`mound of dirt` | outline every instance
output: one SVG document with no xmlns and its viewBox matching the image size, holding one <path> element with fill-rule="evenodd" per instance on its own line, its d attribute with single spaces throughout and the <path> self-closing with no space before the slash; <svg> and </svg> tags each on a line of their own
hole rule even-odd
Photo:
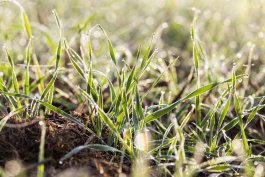
<svg viewBox="0 0 265 177">
<path fill-rule="evenodd" d="M 56 115 L 45 116 L 46 122 L 45 154 L 45 160 L 42 162 L 45 166 L 45 176 L 49 177 L 58 176 L 65 176 L 75 174 L 74 176 L 85 174 L 89 176 L 119 176 L 119 161 L 113 154 L 105 152 L 100 152 L 87 149 L 81 151 L 81 152 L 66 160 L 61 165 L 58 160 L 71 150 L 78 146 L 86 144 L 97 143 L 97 139 L 92 135 L 75 124 L 63 118 Z M 41 130 L 38 116 L 34 119 L 30 120 L 19 120 L 16 118 L 11 118 L 0 133 L 0 166 L 7 171 L 9 167 L 9 164 L 15 160 L 23 166 L 23 170 L 26 176 L 36 176 L 37 171 L 40 139 Z M 129 174 L 129 167 L 123 165 L 123 172 Z"/>
</svg>

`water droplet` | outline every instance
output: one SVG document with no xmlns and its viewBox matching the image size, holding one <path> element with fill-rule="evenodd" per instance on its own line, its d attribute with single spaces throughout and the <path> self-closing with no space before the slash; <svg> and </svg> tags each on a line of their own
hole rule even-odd
<svg viewBox="0 0 265 177">
<path fill-rule="evenodd" d="M 241 58 L 242 57 L 242 53 L 238 52 L 236 55 L 237 58 Z"/>
<path fill-rule="evenodd" d="M 191 9 L 192 11 L 196 11 L 198 9 L 196 7 L 192 7 Z"/>
<path fill-rule="evenodd" d="M 39 121 L 39 125 L 41 126 L 45 123 L 43 121 Z"/>
<path fill-rule="evenodd" d="M 154 33 L 153 32 L 152 39 L 152 43 L 153 43 L 157 40 L 158 36 Z"/>
<path fill-rule="evenodd" d="M 248 41 L 247 44 L 248 47 L 252 47 L 254 44 L 252 42 Z"/>
<path fill-rule="evenodd" d="M 249 75 L 247 74 L 243 74 L 244 79 L 245 78 L 249 78 Z"/>
<path fill-rule="evenodd" d="M 63 163 L 63 161 L 60 160 L 59 163 L 61 166 Z"/>
<path fill-rule="evenodd" d="M 168 23 L 164 22 L 163 24 L 162 22 L 162 28 L 164 28 L 164 29 L 168 27 Z"/>
</svg>

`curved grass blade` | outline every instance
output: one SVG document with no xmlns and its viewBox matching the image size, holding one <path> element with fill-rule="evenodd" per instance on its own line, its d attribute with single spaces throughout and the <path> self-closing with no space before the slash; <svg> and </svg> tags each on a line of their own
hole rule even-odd
<svg viewBox="0 0 265 177">
<path fill-rule="evenodd" d="M 237 125 L 239 121 L 238 117 L 237 117 L 233 119 L 223 126 L 219 131 L 220 132 L 224 130 L 224 131 L 228 131 L 232 128 Z"/>
<path fill-rule="evenodd" d="M 10 118 L 20 112 L 25 109 L 25 107 L 21 107 L 21 108 L 16 109 L 10 112 L 10 113 L 0 120 L 0 133 L 1 131 L 5 125 L 9 118 Z"/>
<path fill-rule="evenodd" d="M 57 11 L 54 9 L 53 8 L 52 13 L 53 13 L 55 17 L 56 23 L 59 29 L 61 29 L 61 25 L 60 22 Z"/>
<path fill-rule="evenodd" d="M 0 91 L 1 94 L 15 97 L 20 98 L 32 100 L 38 102 L 42 105 L 54 112 L 64 117 L 70 121 L 75 123 L 81 127 L 86 129 L 91 133 L 94 135 L 94 132 L 88 128 L 86 127 L 85 126 L 80 120 L 73 116 L 67 113 L 55 106 L 51 104 L 41 100 L 33 98 L 29 96 L 23 94 L 7 92 Z"/>
<path fill-rule="evenodd" d="M 77 61 L 78 61 L 82 60 L 77 56 L 79 55 L 75 55 L 75 51 L 73 54 L 73 50 L 72 52 L 68 46 L 67 45 L 65 40 L 64 42 L 67 53 L 74 68 L 80 75 L 84 80 L 85 78 L 85 73 L 83 69 L 78 65 Z"/>
<path fill-rule="evenodd" d="M 144 124 L 154 120 L 168 113 L 174 109 L 177 105 L 181 103 L 181 102 L 191 98 L 195 97 L 204 93 L 210 90 L 219 85 L 233 81 L 231 80 L 233 79 L 229 79 L 222 82 L 212 83 L 197 89 L 186 96 L 184 98 L 177 101 L 157 111 L 152 113 L 153 114 L 148 115 L 140 122 L 141 126 L 140 125 L 141 129 Z M 241 77 L 240 75 L 239 77 Z"/>
<path fill-rule="evenodd" d="M 74 155 L 85 149 L 89 149 L 97 151 L 102 151 L 106 152 L 108 151 L 113 152 L 117 152 L 121 153 L 123 152 L 117 149 L 107 145 L 97 144 L 87 144 L 89 145 L 85 145 L 79 146 L 75 148 L 61 158 L 60 160 L 61 164 L 62 162 L 68 159 Z"/>
</svg>

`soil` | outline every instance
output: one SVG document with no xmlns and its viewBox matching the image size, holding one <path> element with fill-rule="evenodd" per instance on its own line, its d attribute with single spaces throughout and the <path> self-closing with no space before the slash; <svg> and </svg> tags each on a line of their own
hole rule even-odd
<svg viewBox="0 0 265 177">
<path fill-rule="evenodd" d="M 119 176 L 120 174 L 119 160 L 111 153 L 95 151 L 87 149 L 83 150 L 77 154 L 66 160 L 61 165 L 58 160 L 71 150 L 80 145 L 97 143 L 97 141 L 90 133 L 86 132 L 76 125 L 68 121 L 64 118 L 56 115 L 46 115 L 46 129 L 45 148 L 45 160 L 42 162 L 45 166 L 45 177 L 78 176 L 87 176 L 91 177 L 96 176 L 102 176 L 106 177 L 111 176 Z M 11 118 L 0 133 L 0 166 L 5 170 L 7 170 L 8 166 L 7 164 L 14 161 L 23 165 L 24 172 L 28 177 L 33 177 L 37 176 L 38 159 L 41 129 L 39 123 L 39 118 L 38 117 L 27 121 L 16 118 Z M 127 174 L 129 174 L 129 165 L 124 164 L 122 168 L 122 173 Z"/>
</svg>

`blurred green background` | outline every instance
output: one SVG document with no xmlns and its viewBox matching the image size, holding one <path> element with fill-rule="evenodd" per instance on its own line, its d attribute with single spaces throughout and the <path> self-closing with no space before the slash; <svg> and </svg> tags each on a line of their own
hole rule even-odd
<svg viewBox="0 0 265 177">
<path fill-rule="evenodd" d="M 153 38 L 154 48 L 158 50 L 158 56 L 156 60 L 161 57 L 163 60 L 168 61 L 174 57 L 181 56 L 177 64 L 178 79 L 179 85 L 184 80 L 193 64 L 192 59 L 190 32 L 190 27 L 196 13 L 198 17 L 196 25 L 197 31 L 207 57 L 201 60 L 202 75 L 207 72 L 211 73 L 212 80 L 219 80 L 227 77 L 231 69 L 234 62 L 239 66 L 238 72 L 244 73 L 244 65 L 248 63 L 249 54 L 251 50 L 255 46 L 252 57 L 252 76 L 255 76 L 255 80 L 256 87 L 261 87 L 264 82 L 264 52 L 265 22 L 263 19 L 265 11 L 265 2 L 258 0 L 218 0 L 214 1 L 204 0 L 167 0 L 169 1 L 157 0 L 134 1 L 128 0 L 117 0 L 113 1 L 105 0 L 100 1 L 96 0 L 70 0 L 66 1 L 38 0 L 34 1 L 30 0 L 21 0 L 20 3 L 25 9 L 28 15 L 32 26 L 34 38 L 33 40 L 35 53 L 37 54 L 40 64 L 44 65 L 49 63 L 54 56 L 56 48 L 56 44 L 59 39 L 59 32 L 52 12 L 53 8 L 57 10 L 63 29 L 63 34 L 72 47 L 80 45 L 84 40 L 93 26 L 99 24 L 104 28 L 113 44 L 120 60 L 124 59 L 129 62 L 136 53 L 139 45 L 147 46 Z M 24 59 L 25 48 L 27 44 L 27 38 L 22 25 L 18 7 L 6 2 L 1 2 L 0 9 L 0 47 L 6 46 L 12 53 L 17 63 L 23 63 Z M 104 71 L 109 62 L 108 53 L 105 36 L 101 31 L 96 29 L 92 33 L 92 43 L 93 51 L 97 59 L 94 64 L 98 64 Z M 2 65 L 6 63 L 4 52 L 0 53 Z M 65 66 L 68 61 L 64 61 Z M 107 64 L 102 66 L 103 63 Z"/>
</svg>

